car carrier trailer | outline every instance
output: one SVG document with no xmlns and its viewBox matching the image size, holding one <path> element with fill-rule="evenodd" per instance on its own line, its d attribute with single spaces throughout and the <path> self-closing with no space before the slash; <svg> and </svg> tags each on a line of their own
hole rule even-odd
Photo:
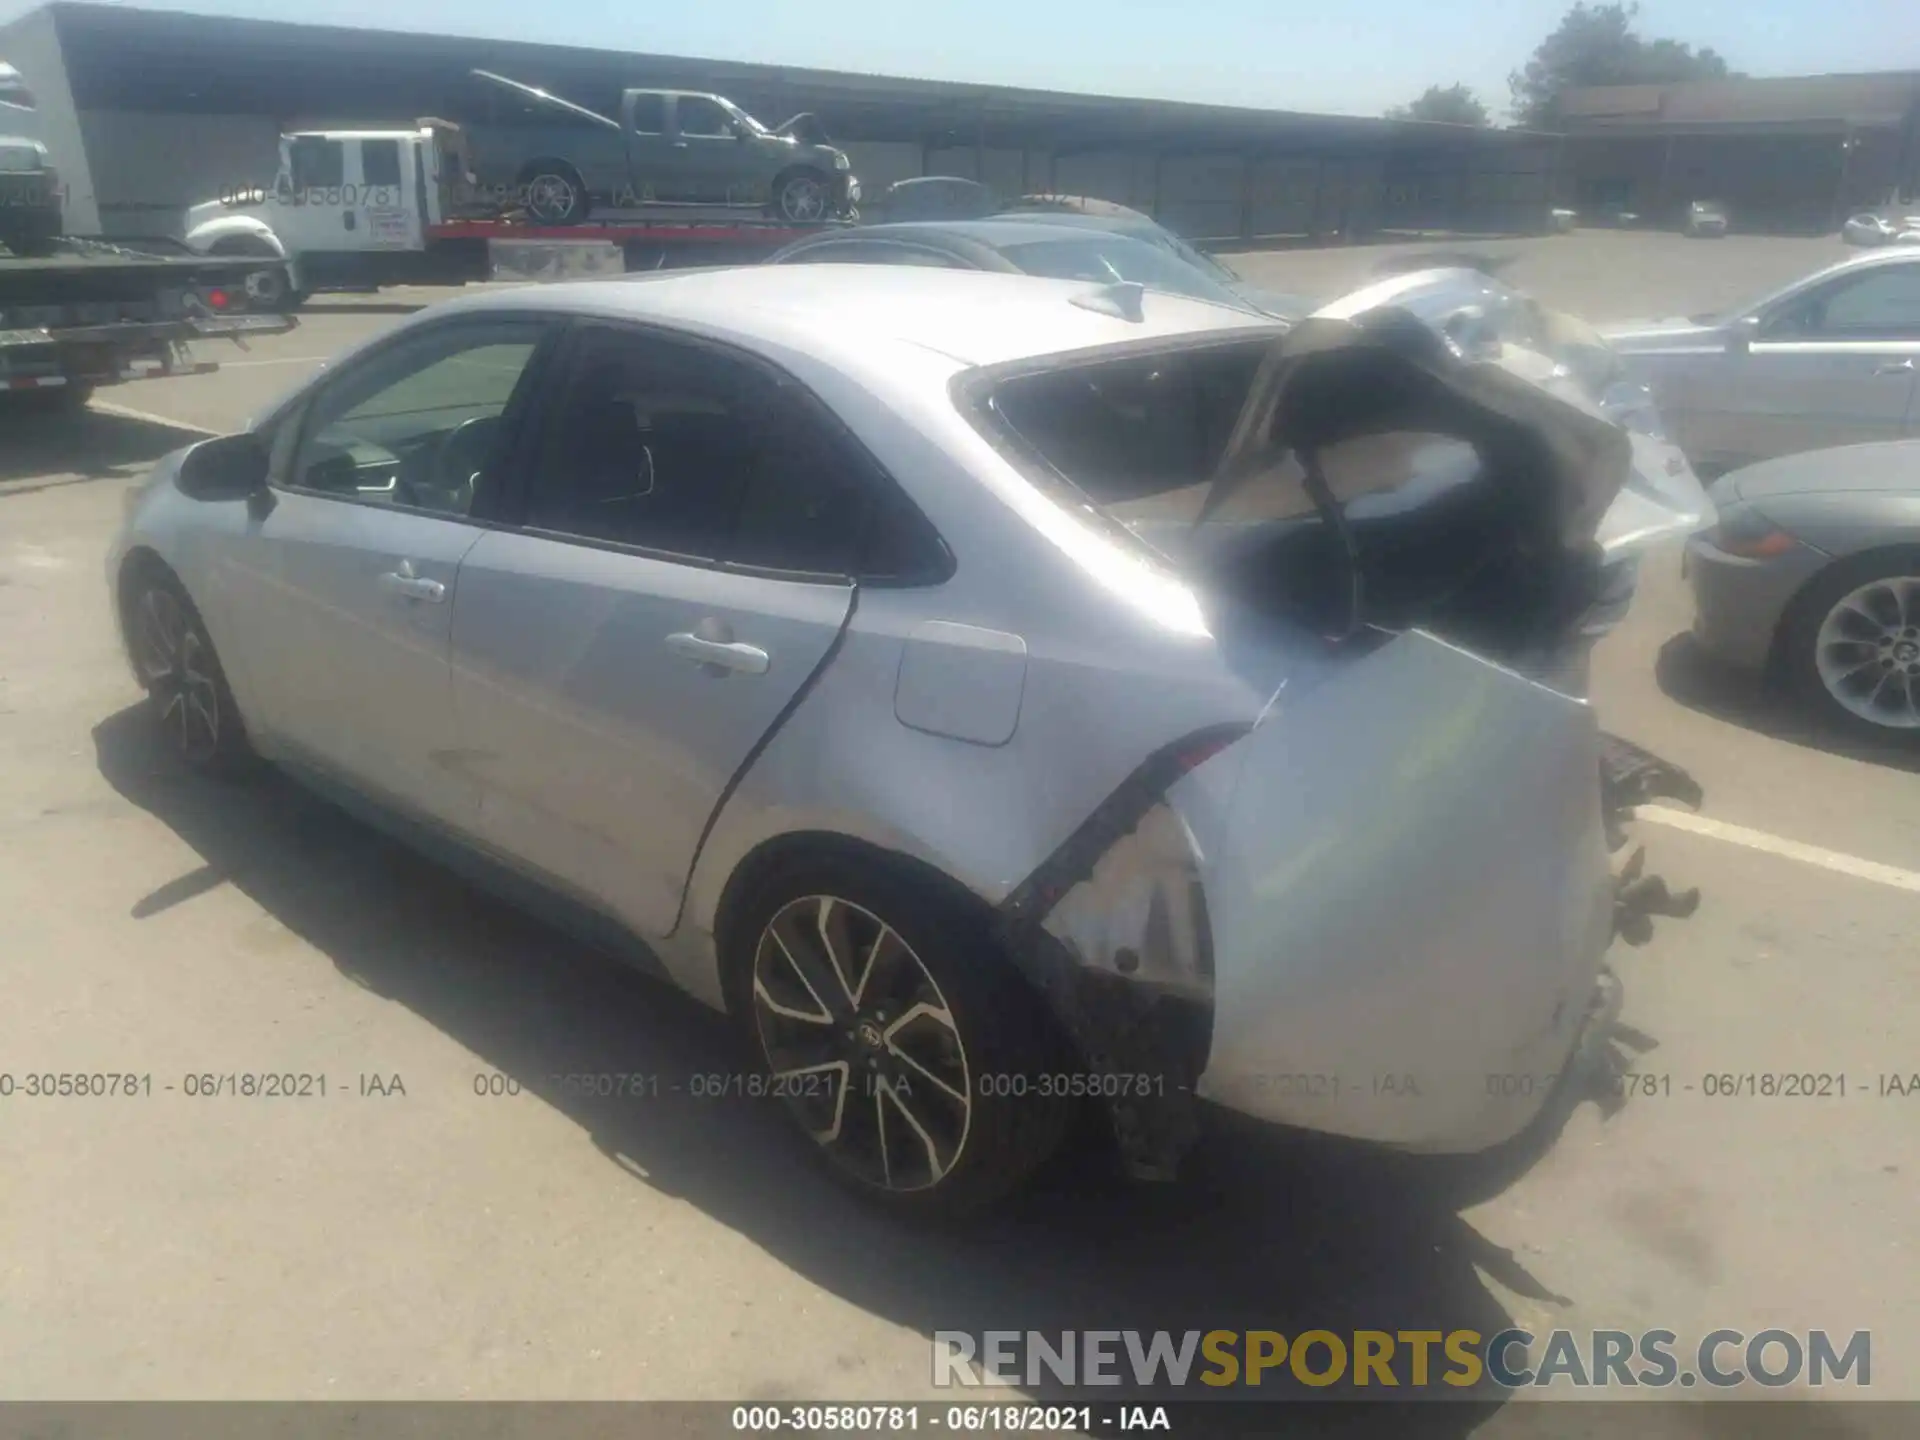
<svg viewBox="0 0 1920 1440">
<path fill-rule="evenodd" d="M 0 392 L 35 392 L 44 405 L 82 407 L 98 387 L 217 369 L 217 362 L 189 349 L 191 342 L 218 339 L 244 342 L 246 337 L 288 331 L 298 322 L 285 315 L 247 313 L 247 279 L 256 262 L 148 252 L 125 244 L 62 238 L 47 255 L 21 256 L 0 252 Z"/>
<path fill-rule="evenodd" d="M 535 223 L 523 196 L 481 187 L 469 167 L 464 130 L 451 122 L 426 118 L 410 129 L 296 132 L 282 136 L 279 171 L 270 185 L 240 186 L 188 210 L 184 243 L 196 253 L 276 262 L 258 272 L 251 299 L 256 309 L 291 310 L 319 291 L 371 291 L 387 285 L 457 285 L 524 273 L 527 246 L 545 252 L 549 274 L 560 275 L 750 262 L 823 227 L 852 223 L 849 217 L 798 225 L 729 205 L 655 202 L 599 207 L 589 216 L 560 226 Z"/>
</svg>

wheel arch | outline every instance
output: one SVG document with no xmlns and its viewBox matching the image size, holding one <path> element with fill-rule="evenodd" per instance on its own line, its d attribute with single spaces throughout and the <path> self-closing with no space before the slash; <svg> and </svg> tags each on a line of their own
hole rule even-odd
<svg viewBox="0 0 1920 1440">
<path fill-rule="evenodd" d="M 558 173 L 571 182 L 580 193 L 583 202 L 589 197 L 584 177 L 578 166 L 564 156 L 549 154 L 530 159 L 520 166 L 516 174 L 516 183 L 524 186 L 541 173 Z"/>
<path fill-rule="evenodd" d="M 1866 569 L 1871 565 L 1904 557 L 1920 566 L 1920 537 L 1881 544 L 1835 557 L 1803 581 L 1781 608 L 1770 638 L 1766 669 L 1768 674 L 1777 676 L 1782 673 L 1788 658 L 1785 651 L 1788 638 L 1821 588 L 1840 569 Z"/>
<path fill-rule="evenodd" d="M 169 577 L 184 590 L 184 583 L 170 564 L 151 545 L 140 543 L 130 547 L 120 559 L 115 573 L 113 590 L 115 616 L 123 651 L 130 666 L 135 663 L 132 646 L 131 608 L 136 597 L 138 581 L 155 573 Z"/>
<path fill-rule="evenodd" d="M 828 858 L 874 867 L 927 892 L 935 900 L 973 918 L 990 932 L 997 914 L 993 906 L 957 878 L 924 859 L 856 835 L 824 829 L 802 829 L 770 836 L 755 844 L 733 867 L 719 892 L 711 924 L 722 995 L 730 1012 L 738 1008 L 742 980 L 737 962 L 740 931 L 749 902 L 782 867 L 798 860 Z M 1006 963 L 1032 986 L 1024 968 L 1007 955 Z"/>
<path fill-rule="evenodd" d="M 266 222 L 254 216 L 236 215 L 212 220 L 190 231 L 184 239 L 188 248 L 206 254 L 219 253 L 219 247 L 237 241 L 251 241 L 265 245 L 275 258 L 287 259 L 285 245 Z"/>
</svg>

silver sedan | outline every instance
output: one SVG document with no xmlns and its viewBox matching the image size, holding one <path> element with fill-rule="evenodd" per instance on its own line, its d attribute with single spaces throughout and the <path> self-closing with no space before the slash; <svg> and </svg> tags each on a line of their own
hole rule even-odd
<svg viewBox="0 0 1920 1440">
<path fill-rule="evenodd" d="M 1607 339 L 1652 392 L 1671 432 L 1701 472 L 1716 473 L 1775 456 L 1852 443 L 1894 439 L 1920 431 L 1920 250 L 1898 249 L 1854 257 L 1733 311 L 1669 320 L 1625 323 L 1606 328 Z"/>
<path fill-rule="evenodd" d="M 1131 287 L 909 268 L 776 266 L 514 290 L 430 309 L 341 360 L 251 427 L 169 457 L 133 501 L 107 574 L 132 666 L 179 757 L 205 771 L 265 760 L 735 1017 L 755 1067 L 742 1089 L 778 1099 L 841 1180 L 895 1206 L 961 1211 L 1005 1196 L 1047 1158 L 1078 1104 L 1104 1105 L 1132 1173 L 1168 1174 L 1209 1106 L 1409 1149 L 1467 1153 L 1507 1141 L 1534 1119 L 1586 1027 L 1613 915 L 1588 704 L 1533 680 L 1583 651 L 1606 578 L 1593 541 L 1634 467 L 1630 436 L 1543 354 L 1471 335 L 1460 345 L 1394 304 L 1424 282 L 1399 278 L 1286 330 L 1244 312 Z"/>
<path fill-rule="evenodd" d="M 1920 740 L 1920 440 L 1836 448 L 1780 459 L 1732 472 L 1714 484 L 1717 524 L 1689 540 L 1684 563 L 1696 602 L 1695 637 L 1712 657 L 1738 670 L 1775 673 L 1818 715 L 1854 733 L 1884 739 Z"/>
</svg>

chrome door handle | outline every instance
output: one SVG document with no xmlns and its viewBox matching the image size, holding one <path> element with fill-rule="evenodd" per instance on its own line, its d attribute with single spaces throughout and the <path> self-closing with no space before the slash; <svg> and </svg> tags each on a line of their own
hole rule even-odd
<svg viewBox="0 0 1920 1440">
<path fill-rule="evenodd" d="M 676 655 L 695 663 L 722 671 L 762 675 L 769 669 L 770 657 L 765 650 L 745 643 L 727 642 L 705 638 L 690 632 L 677 632 L 666 637 L 666 644 Z"/>
<path fill-rule="evenodd" d="M 395 571 L 382 574 L 379 579 L 382 588 L 389 592 L 409 599 L 434 603 L 445 603 L 446 587 L 441 581 L 417 576 L 410 561 L 402 561 Z"/>
<path fill-rule="evenodd" d="M 1908 359 L 1903 360 L 1886 362 L 1877 367 L 1872 374 L 1878 376 L 1900 374 L 1912 374 L 1915 370 L 1914 360 Z"/>
</svg>

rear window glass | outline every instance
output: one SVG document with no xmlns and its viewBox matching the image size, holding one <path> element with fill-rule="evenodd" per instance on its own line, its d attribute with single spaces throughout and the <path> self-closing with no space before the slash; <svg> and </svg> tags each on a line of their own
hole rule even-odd
<svg viewBox="0 0 1920 1440">
<path fill-rule="evenodd" d="M 997 387 L 987 401 L 988 412 L 1053 475 L 1104 509 L 1171 495 L 1206 484 L 1221 457 L 1270 341 L 1153 354 L 1071 366 L 1011 378 Z"/>
</svg>

